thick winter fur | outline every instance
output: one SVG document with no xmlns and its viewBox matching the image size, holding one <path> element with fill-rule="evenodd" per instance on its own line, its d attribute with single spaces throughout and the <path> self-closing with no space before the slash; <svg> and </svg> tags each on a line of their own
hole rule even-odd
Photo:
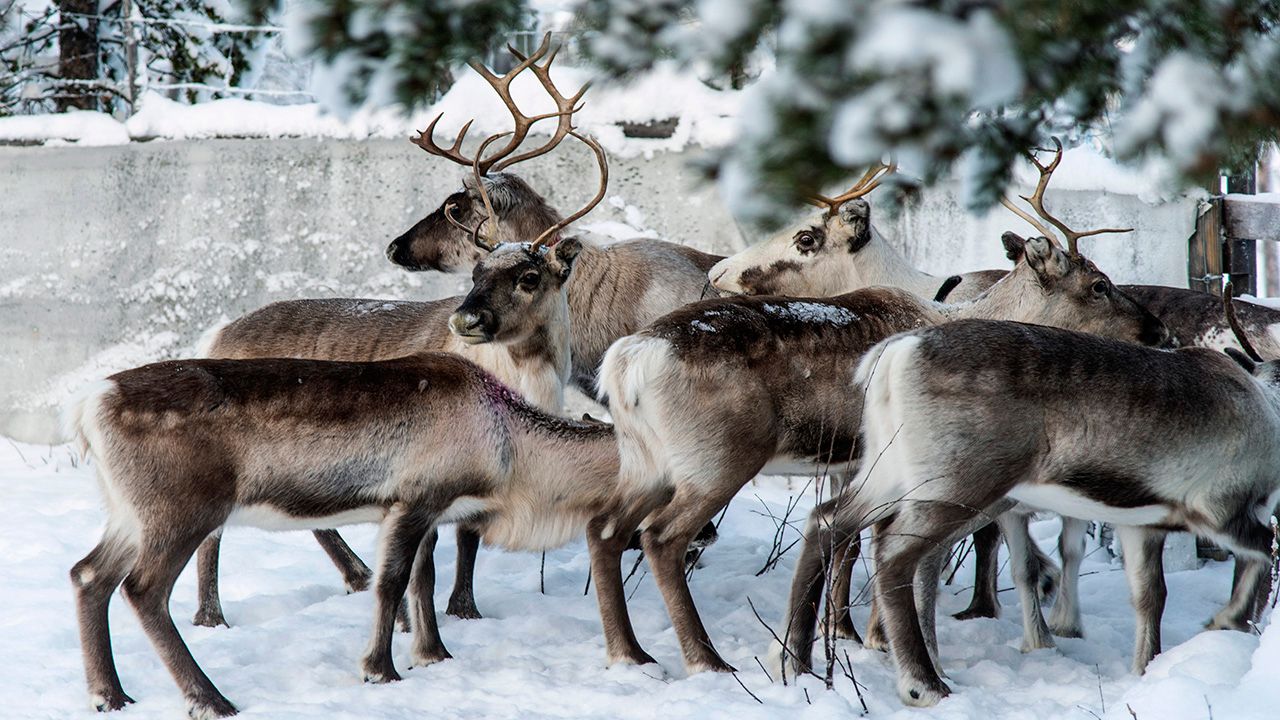
<svg viewBox="0 0 1280 720">
<path fill-rule="evenodd" d="M 689 670 L 730 668 L 717 654 L 700 621 L 684 578 L 680 555 L 691 536 L 760 470 L 818 475 L 853 468 L 861 454 L 858 434 L 863 399 L 851 383 L 859 358 L 877 342 L 899 332 L 942 323 L 953 317 L 1009 317 L 1082 327 L 1131 340 L 1162 341 L 1166 336 L 1158 320 L 1116 291 L 1088 261 L 1066 256 L 1041 238 L 1012 273 L 977 300 L 958 306 L 937 305 L 897 289 L 873 288 L 826 299 L 743 297 L 708 300 L 677 310 L 636 335 L 618 341 L 607 355 L 600 374 L 618 430 L 622 476 L 632 482 L 669 483 L 674 489 L 674 500 L 645 519 L 642 540 L 680 641 Z M 647 657 L 638 646 L 618 641 L 632 660 Z M 617 607 L 622 600 L 602 598 L 602 606 Z M 614 531 L 628 533 L 620 521 Z"/>
<path fill-rule="evenodd" d="M 1280 498 L 1280 363 L 1265 363 L 1248 372 L 1221 353 L 1199 348 L 1159 351 L 1073 332 L 1012 323 L 974 321 L 923 330 L 888 340 L 867 356 L 854 382 L 866 388 L 865 435 L 869 453 L 882 454 L 880 463 L 861 469 L 852 501 L 832 519 L 839 532 L 851 533 L 873 522 L 899 540 L 877 549 L 877 587 L 898 669 L 900 696 L 909 704 L 931 705 L 948 692 L 928 658 L 912 599 L 893 587 L 898 568 L 912 566 L 944 530 L 1007 496 L 1030 505 L 1070 515 L 1098 518 L 1121 526 L 1132 595 L 1139 617 L 1134 667 L 1139 673 L 1159 650 L 1159 617 L 1165 598 L 1159 563 L 1159 537 L 1167 530 L 1188 530 L 1215 539 L 1248 561 L 1252 572 L 1263 572 L 1269 549 L 1269 531 L 1264 521 Z"/>
<path fill-rule="evenodd" d="M 208 357 L 235 359 L 279 357 L 349 361 L 368 361 L 395 358 L 423 351 L 449 351 L 475 362 L 545 412 L 559 413 L 563 406 L 563 391 L 571 370 L 568 309 L 564 286 L 581 244 L 571 239 L 560 243 L 556 249 L 530 252 L 525 245 L 505 244 L 483 258 L 473 272 L 474 285 L 469 295 L 428 302 L 409 302 L 360 299 L 297 300 L 274 303 L 221 327 L 208 343 Z M 194 622 L 208 626 L 226 625 L 216 585 L 220 535 L 214 534 L 199 550 L 200 603 Z M 448 608 L 451 615 L 474 618 L 481 616 L 474 602 L 472 571 L 478 542 L 472 530 L 459 524 L 459 570 Z M 350 591 L 368 587 L 370 571 L 334 530 L 317 531 L 317 540 L 339 568 Z"/>
<path fill-rule="evenodd" d="M 94 458 L 108 504 L 107 528 L 99 545 L 72 569 L 89 691 L 98 709 L 116 709 L 131 701 L 121 688 L 110 650 L 106 605 L 122 580 L 125 595 L 197 717 L 219 717 L 236 712 L 198 667 L 174 626 L 166 605 L 174 582 L 198 544 L 227 523 L 268 528 L 326 528 L 349 522 L 383 521 L 373 636 L 360 668 L 367 681 L 395 680 L 390 641 L 394 615 L 413 575 L 414 664 L 425 664 L 449 657 L 437 632 L 432 602 L 434 529 L 439 522 L 468 521 L 481 528 L 487 541 L 523 551 L 561 545 L 594 517 L 626 503 L 617 493 L 617 449 L 611 426 L 567 421 L 538 410 L 475 364 L 449 353 L 423 353 L 399 359 L 367 363 L 283 359 L 170 361 L 119 373 L 81 400 L 70 415 L 70 425 Z"/>
<path fill-rule="evenodd" d="M 849 202 L 838 216 L 820 217 L 787 234 L 779 235 L 722 261 L 708 274 L 718 288 L 751 294 L 778 294 L 828 296 L 878 285 L 900 287 L 923 297 L 932 297 L 944 280 L 915 269 L 881 237 L 869 223 L 869 210 L 863 200 Z M 1182 288 L 1144 285 L 1121 285 L 1119 290 L 1160 318 L 1179 345 L 1241 349 L 1226 321 L 1218 297 Z M 1265 358 L 1280 358 L 1280 311 L 1237 299 L 1233 303 L 1247 335 Z M 1075 578 L 1067 575 L 1048 626 L 1058 636 L 1082 635 Z M 958 617 L 995 617 L 999 612 L 994 572 L 987 572 L 977 581 L 971 604 Z M 981 293 L 1005 275 L 1003 269 L 967 273 L 949 297 L 955 302 Z M 1064 564 L 1075 568 L 1080 563 L 1077 520 L 1067 519 L 1069 537 L 1060 542 Z M 979 568 L 995 569 L 997 544 L 989 534 L 975 547 Z M 1026 241 L 1012 232 L 1001 237 L 1010 261 L 1022 258 Z M 1042 622 L 1026 627 L 1024 648 L 1044 647 L 1047 639 Z M 1041 560 L 1041 584 L 1053 584 L 1053 567 L 1032 544 L 1028 546 Z M 873 646 L 881 644 L 881 636 L 873 626 L 866 640 Z M 849 635 L 853 628 L 841 612 L 839 620 L 842 632 Z M 1221 613 L 1210 625 L 1220 627 Z"/>
<path fill-rule="evenodd" d="M 824 213 L 718 262 L 708 274 L 715 287 L 728 292 L 761 295 L 784 295 L 808 297 L 826 297 L 874 286 L 896 286 L 924 298 L 933 298 L 946 279 L 930 275 L 914 268 L 888 243 L 871 222 L 869 203 L 859 198 L 845 202 L 834 216 Z M 1003 276 L 1005 271 L 977 271 L 960 275 L 961 281 L 947 296 L 951 302 L 974 299 Z"/>
<path fill-rule="evenodd" d="M 573 383 L 586 394 L 595 395 L 597 369 L 609 345 L 618 338 L 637 331 L 673 309 L 717 293 L 708 286 L 707 272 L 720 258 L 681 245 L 655 240 L 635 240 L 605 245 L 584 241 L 576 268 L 567 285 L 572 332 Z M 386 252 L 390 261 L 409 270 L 470 271 L 483 255 L 467 234 L 445 221 L 442 209 L 451 202 L 457 206 L 456 216 L 469 227 L 483 217 L 484 209 L 469 174 L 464 177 L 464 189 L 450 196 L 441 207 L 391 243 Z M 562 216 L 523 180 L 511 173 L 498 173 L 484 178 L 498 217 L 499 238 L 531 237 L 560 220 Z M 534 229 L 531 235 L 519 234 Z"/>
</svg>

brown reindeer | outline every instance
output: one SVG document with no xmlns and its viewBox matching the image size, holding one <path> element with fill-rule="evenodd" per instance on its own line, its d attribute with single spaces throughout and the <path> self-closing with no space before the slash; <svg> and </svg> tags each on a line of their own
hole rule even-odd
<svg viewBox="0 0 1280 720">
<path fill-rule="evenodd" d="M 932 297 L 945 280 L 913 268 L 870 224 L 870 205 L 857 204 L 858 223 L 844 223 L 838 215 L 825 214 L 789 233 L 775 236 L 718 263 L 708 275 L 718 289 L 734 293 L 827 296 L 879 285 L 903 288 L 921 297 Z M 1241 348 L 1227 324 L 1216 296 L 1180 288 L 1145 285 L 1120 285 L 1123 292 L 1162 320 L 1180 344 L 1218 349 Z M 1034 544 L 1027 545 L 1039 562 L 1040 583 L 1049 591 L 1060 576 L 1062 584 L 1047 627 L 1053 635 L 1076 638 L 1083 634 L 1076 591 L 1076 571 L 1083 554 L 1083 524 L 1068 518 L 1058 544 L 1065 568 L 1061 576 Z M 999 613 L 996 582 L 1000 536 L 993 524 L 974 534 L 977 580 L 969 607 L 956 614 L 956 618 L 996 617 Z M 1004 199 L 1004 205 L 1045 235 L 1054 233 L 1046 223 L 1064 236 L 1068 250 L 1076 253 L 1079 239 L 1109 230 L 1076 232 L 1047 210 L 1044 198 L 1050 179 L 1062 160 L 1062 145 L 1055 139 L 1055 155 L 1047 164 L 1029 155 L 1040 174 L 1035 190 L 1024 198 L 1038 215 L 1039 221 Z M 1237 299 L 1233 304 L 1245 333 L 1266 357 L 1280 357 L 1280 311 Z M 975 295 L 994 284 L 1007 271 L 991 270 L 965 273 L 948 298 L 958 301 Z M 1023 251 L 1020 237 L 1007 232 L 1004 239 L 1009 260 L 1017 261 Z M 857 637 L 846 611 L 840 608 L 835 629 L 843 637 Z M 1232 627 L 1231 612 L 1217 614 L 1207 626 L 1218 628 Z M 865 188 L 865 179 L 850 192 L 855 199 L 866 195 L 875 185 Z M 883 646 L 874 625 L 866 639 L 872 646 Z M 1042 646 L 1035 632 L 1027 631 L 1028 648 Z M 837 583 L 837 594 L 843 593 L 845 582 Z"/>
<path fill-rule="evenodd" d="M 573 383 L 589 396 L 594 396 L 597 368 L 607 348 L 616 339 L 639 330 L 673 309 L 716 293 L 708 288 L 707 272 L 721 257 L 669 242 L 644 239 L 600 246 L 584 240 L 567 289 L 572 331 Z M 523 157 L 481 163 L 479 177 L 469 171 L 463 176 L 463 188 L 447 197 L 439 207 L 391 243 L 386 250 L 390 262 L 412 271 L 468 272 L 485 256 L 458 225 L 473 226 L 488 216 L 497 239 L 529 237 L 562 218 L 525 180 L 505 170 Z M 545 57 L 550 39 L 549 33 L 539 49 L 526 58 L 512 47 L 511 51 L 538 79 L 563 112 L 557 132 L 565 131 L 568 112 L 573 110 L 586 88 L 569 98 L 559 93 L 551 82 L 549 69 L 555 55 L 553 51 L 542 66 L 533 61 Z M 414 142 L 427 152 L 470 168 L 472 163 L 458 151 L 469 127 L 465 125 L 450 148 L 442 148 L 432 139 L 437 118 Z M 487 190 L 492 210 L 490 217 L 481 196 L 481 188 Z M 476 72 L 488 73 L 475 63 Z"/>
<path fill-rule="evenodd" d="M 823 546 L 838 545 L 867 526 L 877 527 L 875 583 L 897 670 L 899 698 L 909 705 L 932 705 L 949 693 L 920 628 L 926 621 L 911 582 L 919 561 L 1005 497 L 1070 516 L 1100 519 L 1117 525 L 1134 607 L 1138 614 L 1133 669 L 1140 673 L 1160 650 L 1160 621 L 1166 594 L 1160 557 L 1166 531 L 1187 529 L 1231 548 L 1243 565 L 1241 587 L 1255 587 L 1265 579 L 1273 537 L 1268 524 L 1280 497 L 1280 363 L 1256 363 L 1232 348 L 1232 357 L 1204 348 L 1158 351 L 1075 332 L 1006 322 L 968 321 L 906 333 L 881 343 L 866 354 L 853 382 L 865 393 L 863 429 L 867 461 L 846 495 L 814 508 L 806 532 L 806 546 L 797 564 L 789 616 L 792 620 L 791 655 L 802 669 L 808 661 L 814 590 L 827 566 Z M 1245 593 L 1234 598 L 1242 615 L 1256 612 L 1256 596 Z"/>
<path fill-rule="evenodd" d="M 572 216 L 549 225 L 533 243 L 496 245 L 478 232 L 469 232 L 474 246 L 486 253 L 473 272 L 473 288 L 465 298 L 454 297 L 430 302 L 392 302 L 363 299 L 298 300 L 274 303 L 237 320 L 218 331 L 205 356 L 233 359 L 279 357 L 356 361 L 388 359 L 426 350 L 451 351 L 478 363 L 546 412 L 561 413 L 564 404 L 563 391 L 570 375 L 570 322 L 564 287 L 582 245 L 575 239 L 562 240 L 552 249 L 544 246 L 566 226 L 598 204 L 607 188 L 608 170 L 604 151 L 594 140 L 569 131 L 595 153 L 601 175 L 599 189 L 592 201 Z M 458 567 L 447 611 L 460 618 L 480 618 L 474 599 L 473 578 L 479 536 L 463 522 L 458 525 Z M 211 535 L 198 553 L 200 600 L 194 623 L 207 626 L 226 625 L 217 587 L 219 534 Z M 350 591 L 367 588 L 371 572 L 333 529 L 316 530 L 315 537 L 340 570 Z M 504 136 L 496 134 L 484 142 L 474 161 L 478 174 L 484 147 Z M 510 106 L 504 83 L 496 85 Z M 512 152 L 510 144 L 500 152 Z"/>
<path fill-rule="evenodd" d="M 111 649 L 107 606 L 118 584 L 185 698 L 192 718 L 225 717 L 237 711 L 201 670 L 176 629 L 167 606 L 174 582 L 198 545 L 225 525 L 249 525 L 267 529 L 328 528 L 358 522 L 382 522 L 372 637 L 359 669 L 369 683 L 399 680 L 391 655 L 392 626 L 400 600 L 409 589 L 413 622 L 412 665 L 425 665 L 450 657 L 438 633 L 433 603 L 435 527 L 445 522 L 467 522 L 481 530 L 486 541 L 512 549 L 537 550 L 563 545 L 594 517 L 633 505 L 650 507 L 666 498 L 661 488 L 619 487 L 617 445 L 610 425 L 569 421 L 537 409 L 479 366 L 453 353 L 426 352 L 392 360 L 355 362 L 285 359 L 168 361 L 118 373 L 90 388 L 67 415 L 68 431 L 92 456 L 109 510 L 102 541 L 71 569 L 89 694 L 98 710 L 115 710 L 133 702 L 121 686 Z M 552 261 L 549 250 L 530 250 Z"/>
<path fill-rule="evenodd" d="M 621 339 L 610 348 L 601 367 L 601 392 L 607 395 L 619 442 L 623 483 L 658 482 L 675 490 L 672 502 L 643 519 L 642 544 L 671 616 L 688 670 L 732 669 L 717 653 L 698 616 L 680 561 L 685 543 L 747 482 L 759 472 L 819 475 L 850 470 L 858 463 L 859 392 L 849 383 L 861 355 L 875 343 L 895 333 L 964 317 L 1006 317 L 1089 330 L 1131 340 L 1157 344 L 1168 340 L 1161 322 L 1114 288 L 1106 277 L 1083 257 L 1067 254 L 1045 237 L 1028 240 L 1024 257 L 1010 274 L 977 299 L 961 305 L 939 306 L 897 289 L 875 288 L 824 299 L 745 297 L 703 301 L 678 310 L 635 335 Z M 650 660 L 632 636 L 605 637 L 611 661 L 645 662 Z M 631 528 L 620 521 L 588 530 L 588 540 L 616 552 Z M 616 580 L 608 585 L 597 575 L 602 614 L 625 617 L 625 601 Z M 838 211 L 850 223 L 845 203 Z"/>
</svg>

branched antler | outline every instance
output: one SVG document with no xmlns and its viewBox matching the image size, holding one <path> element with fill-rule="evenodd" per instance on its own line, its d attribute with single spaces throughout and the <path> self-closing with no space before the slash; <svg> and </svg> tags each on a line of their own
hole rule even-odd
<svg viewBox="0 0 1280 720">
<path fill-rule="evenodd" d="M 814 193 L 808 196 L 805 200 L 813 205 L 826 208 L 829 215 L 835 214 L 844 203 L 852 199 L 865 196 L 877 188 L 883 179 L 897 170 L 897 162 L 891 158 L 889 165 L 878 163 L 871 166 L 858 181 L 848 191 L 833 198 Z"/>
<path fill-rule="evenodd" d="M 1106 233 L 1119 233 L 1132 232 L 1134 228 L 1104 228 L 1085 231 L 1074 231 L 1059 219 L 1048 212 L 1044 205 L 1044 195 L 1052 175 L 1060 164 L 1064 153 L 1061 141 L 1054 136 L 1055 152 L 1054 159 L 1047 165 L 1040 162 L 1033 152 L 1028 152 L 1027 157 L 1036 167 L 1040 176 L 1035 189 L 1030 196 L 1023 195 L 1018 196 L 1030 205 L 1039 217 L 1051 224 L 1059 230 L 1066 241 L 1068 251 L 1073 255 L 1078 254 L 1078 239 Z M 1001 202 L 1004 206 L 1032 225 L 1049 240 L 1056 241 L 1054 235 L 1042 224 L 1034 220 L 1026 213 L 1017 208 L 1008 198 L 1002 197 Z"/>
<path fill-rule="evenodd" d="M 544 154 L 558 145 L 572 128 L 572 114 L 581 109 L 579 101 L 587 89 L 586 84 L 573 96 L 567 97 L 560 93 L 550 79 L 550 67 L 558 50 L 550 51 L 551 34 L 547 33 L 539 47 L 526 57 L 509 45 L 509 50 L 520 62 L 504 75 L 496 75 L 474 59 L 468 63 L 495 91 L 512 116 L 516 129 L 503 135 L 512 135 L 507 144 L 491 156 L 482 160 L 479 150 L 474 158 L 466 158 L 461 149 L 473 120 L 468 121 L 460 130 L 451 146 L 444 148 L 437 144 L 434 138 L 435 129 L 444 112 L 437 115 L 422 133 L 410 140 L 427 152 L 465 166 L 477 166 L 481 175 L 507 167 L 517 162 Z M 525 115 L 516 104 L 512 95 L 511 85 L 515 78 L 526 69 L 531 69 L 551 96 L 557 107 L 555 112 L 531 116 Z M 508 158 L 524 141 L 535 123 L 554 117 L 559 117 L 559 125 L 551 140 L 536 149 Z M 537 63 L 545 57 L 547 61 L 542 66 Z"/>
<path fill-rule="evenodd" d="M 597 205 L 603 198 L 607 189 L 609 175 L 607 158 L 603 149 L 593 137 L 581 135 L 571 129 L 568 133 L 588 146 L 596 156 L 600 172 L 600 184 L 596 195 L 582 208 L 542 232 L 531 245 L 531 249 L 536 249 L 544 245 L 571 223 L 584 216 Z"/>
</svg>

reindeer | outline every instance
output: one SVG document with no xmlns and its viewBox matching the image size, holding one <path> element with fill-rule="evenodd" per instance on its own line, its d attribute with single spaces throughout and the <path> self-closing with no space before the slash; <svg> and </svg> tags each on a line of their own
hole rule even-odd
<svg viewBox="0 0 1280 720">
<path fill-rule="evenodd" d="M 661 489 L 618 486 L 618 447 L 610 425 L 565 420 L 534 407 L 479 366 L 454 353 L 424 352 L 374 363 L 284 359 L 166 361 L 119 373 L 89 388 L 67 415 L 68 431 L 93 458 L 109 511 L 104 534 L 97 546 L 71 569 L 89 694 L 97 710 L 117 710 L 134 701 L 122 689 L 109 643 L 108 604 L 118 584 L 186 699 L 192 718 L 226 717 L 237 712 L 198 666 L 174 625 L 167 604 L 174 582 L 198 545 L 225 525 L 248 525 L 268 529 L 325 528 L 362 521 L 382 523 L 372 637 L 359 666 L 365 682 L 400 680 L 391 655 L 392 625 L 403 594 L 410 589 L 414 635 L 410 653 L 415 667 L 450 657 L 438 633 L 433 603 L 435 527 L 445 522 L 468 522 L 483 530 L 485 541 L 521 551 L 553 548 L 566 542 L 594 517 L 637 502 L 645 507 L 665 499 Z M 548 248 L 527 249 L 547 264 L 559 263 Z"/>
<path fill-rule="evenodd" d="M 427 302 L 392 302 L 364 299 L 297 300 L 274 303 L 238 319 L 218 331 L 205 355 L 214 358 L 238 359 L 276 357 L 356 361 L 389 359 L 427 350 L 451 351 L 478 363 L 545 412 L 560 413 L 564 404 L 563 391 L 570 375 L 570 323 L 564 288 L 582 245 L 572 237 L 546 248 L 551 238 L 598 204 L 605 194 L 609 173 L 604 151 L 594 139 L 568 131 L 594 152 L 601 174 L 598 193 L 583 209 L 548 226 L 531 244 L 495 243 L 480 236 L 481 222 L 470 233 L 474 247 L 486 254 L 473 272 L 473 287 L 468 295 Z M 464 523 L 458 525 L 458 568 L 447 612 L 460 618 L 480 618 L 473 591 L 474 564 L 480 536 Z M 226 625 L 218 593 L 217 576 L 220 533 L 213 534 L 198 551 L 199 604 L 194 623 L 209 626 Z M 334 529 L 317 530 L 314 536 L 342 573 L 349 591 L 366 589 L 371 572 Z M 502 134 L 487 138 L 473 160 L 477 177 L 484 149 Z M 504 81 L 497 86 L 515 115 Z M 515 150 L 509 143 L 498 154 Z M 482 186 L 482 203 L 490 204 Z"/>
<path fill-rule="evenodd" d="M 618 338 L 637 331 L 668 312 L 708 295 L 707 271 L 722 258 L 674 243 L 644 239 L 601 245 L 584 241 L 567 289 L 572 331 L 573 384 L 590 397 L 595 395 L 597 367 L 610 344 Z M 386 253 L 391 262 L 412 271 L 468 272 L 484 256 L 457 225 L 475 225 L 482 210 L 479 189 L 487 188 L 494 214 L 492 222 L 496 238 L 525 237 L 560 220 L 560 214 L 524 180 L 505 170 L 525 156 L 480 162 L 480 178 L 468 171 L 461 189 L 446 198 L 442 205 L 389 244 Z M 517 69 L 528 68 L 551 94 L 562 113 L 572 110 L 587 88 L 568 98 L 556 91 L 549 75 L 555 51 L 540 66 L 536 61 L 547 55 L 550 33 L 539 48 L 527 58 L 513 48 L 509 49 L 521 62 Z M 434 142 L 434 131 L 439 115 L 413 142 L 430 154 L 470 167 L 472 163 L 459 152 L 470 124 L 463 127 L 451 147 L 445 148 Z M 478 73 L 491 77 L 479 63 L 471 63 Z M 565 129 L 568 115 L 562 114 L 558 133 Z"/>
<path fill-rule="evenodd" d="M 864 356 L 853 383 L 865 396 L 863 431 L 867 458 L 849 493 L 812 511 L 793 585 L 791 653 L 801 668 L 807 663 L 813 613 L 810 598 L 826 567 L 823 547 L 874 525 L 877 529 L 875 581 L 898 673 L 898 695 L 909 705 L 931 706 L 949 693 L 924 638 L 911 583 L 918 561 L 1004 497 L 1076 517 L 1098 518 L 1118 525 L 1133 604 L 1138 614 L 1133 670 L 1140 673 L 1160 650 L 1159 625 L 1166 593 L 1161 565 L 1162 538 L 1168 530 L 1190 530 L 1232 549 L 1243 564 L 1243 586 L 1257 586 L 1265 575 L 1273 536 L 1267 522 L 1280 500 L 1280 364 L 1196 347 L 1164 352 L 1071 331 L 1006 322 L 967 321 L 905 333 L 881 343 Z M 1241 614 L 1255 610 L 1254 596 L 1237 596 Z"/>
<path fill-rule="evenodd" d="M 642 544 L 680 640 L 688 670 L 733 670 L 714 649 L 697 613 L 679 558 L 689 538 L 750 479 L 762 471 L 818 475 L 851 470 L 858 463 L 859 392 L 848 383 L 861 355 L 875 343 L 898 332 L 967 317 L 1002 317 L 1067 326 L 1154 344 L 1167 341 L 1167 332 L 1156 318 L 1114 288 L 1106 276 L 1083 257 L 1068 255 L 1045 237 L 1027 240 L 1024 257 L 1010 274 L 977 299 L 951 307 L 923 301 L 900 289 L 872 288 L 825 299 L 741 297 L 702 301 L 676 311 L 637 334 L 618 340 L 606 354 L 601 370 L 601 394 L 607 396 L 618 436 L 623 484 L 658 482 L 674 490 L 673 501 L 642 520 Z M 639 663 L 651 660 L 631 635 L 605 634 L 610 661 Z M 599 529 L 588 528 L 588 541 L 616 554 L 631 528 L 620 519 Z M 626 617 L 620 581 L 599 581 L 597 589 L 604 617 Z M 835 210 L 853 224 L 855 210 L 846 203 Z"/>
<path fill-rule="evenodd" d="M 923 297 L 933 296 L 944 280 L 913 268 L 870 224 L 870 207 L 860 198 L 868 194 L 892 168 L 879 164 L 839 199 L 849 198 L 859 222 L 845 224 L 838 214 L 827 213 L 789 234 L 778 235 L 720 262 L 708 275 L 716 289 L 733 293 L 826 296 L 878 285 L 900 287 Z M 1122 292 L 1160 317 L 1180 344 L 1213 348 L 1240 347 L 1225 320 L 1216 296 L 1187 289 L 1146 285 L 1120 285 Z M 1032 553 L 1046 596 L 1061 576 L 1062 587 L 1047 626 L 1052 635 L 1077 638 L 1083 635 L 1075 589 L 1077 567 L 1082 559 L 1085 524 L 1067 517 L 1058 547 L 1065 567 L 1062 575 L 1027 537 L 1020 540 Z M 1043 234 L 1053 234 L 1046 222 L 1063 235 L 1070 253 L 1078 252 L 1078 240 L 1101 233 L 1130 231 L 1116 228 L 1076 232 L 1046 209 L 1043 196 L 1064 152 L 1060 141 L 1054 137 L 1055 155 L 1047 165 L 1030 153 L 1028 157 L 1040 174 L 1033 193 L 1023 196 L 1043 222 L 1037 221 L 1003 197 L 1002 204 Z M 1000 536 L 993 525 L 974 533 L 977 580 L 969 607 L 954 615 L 960 619 L 999 616 L 996 582 Z M 1246 332 L 1265 357 L 1280 357 L 1280 311 L 1237 299 L 1233 307 Z M 959 300 L 980 293 L 1004 275 L 1003 269 L 965 273 L 950 296 Z M 1016 262 L 1023 252 L 1021 237 L 1008 232 L 1002 237 L 1009 259 Z M 844 609 L 840 609 L 835 628 L 842 637 L 857 637 Z M 1041 647 L 1049 635 L 1028 631 L 1026 649 Z M 882 645 L 875 625 L 867 639 L 872 646 Z M 1227 629 L 1221 612 L 1207 626 Z M 826 208 L 828 201 L 818 196 L 811 201 Z M 848 582 L 840 581 L 836 591 L 842 593 Z"/>
<path fill-rule="evenodd" d="M 731 293 L 826 297 L 874 286 L 900 287 L 924 298 L 933 297 L 945 280 L 912 267 L 868 221 L 851 227 L 841 222 L 836 214 L 827 212 L 796 228 L 763 241 L 717 263 L 707 275 L 716 289 Z M 1182 288 L 1148 285 L 1120 285 L 1121 290 L 1162 319 L 1180 344 L 1221 349 L 1228 347 L 1241 348 L 1224 319 L 1215 296 Z M 1280 357 L 1280 311 L 1238 299 L 1234 310 L 1244 330 L 1263 357 Z M 1078 234 L 1044 208 L 1044 192 L 1064 153 L 1060 141 L 1054 137 L 1055 157 L 1046 164 L 1029 155 L 1039 174 L 1035 192 L 1022 198 L 1031 204 L 1039 216 L 1065 236 L 1071 252 L 1076 252 L 1079 239 L 1100 233 L 1128 230 L 1106 228 Z M 964 273 L 949 297 L 957 302 L 975 297 L 1005 275 L 1005 270 L 986 270 Z M 857 184 L 850 191 L 831 200 L 816 196 L 810 201 L 819 206 L 846 198 L 861 198 L 875 188 L 887 167 L 882 165 Z M 1016 242 L 1005 246 L 1010 260 L 1016 261 L 1022 250 Z M 1043 224 L 1029 221 L 1043 235 L 1046 231 Z M 1001 201 L 1008 208 L 1012 202 L 1006 198 Z"/>
<path fill-rule="evenodd" d="M 870 222 L 870 206 L 862 199 L 876 189 L 884 178 L 896 171 L 896 163 L 874 165 L 849 190 L 833 198 L 815 194 L 807 197 L 808 202 L 822 209 L 818 216 L 719 261 L 707 275 L 714 287 L 725 292 L 755 295 L 785 295 L 801 297 L 828 297 L 872 286 L 898 287 L 923 298 L 933 298 L 946 280 L 914 269 Z M 1003 270 L 985 270 L 959 274 L 960 281 L 946 297 L 956 302 L 974 299 L 1007 273 Z M 855 211 L 853 224 L 845 223 L 837 209 L 846 206 Z"/>
</svg>

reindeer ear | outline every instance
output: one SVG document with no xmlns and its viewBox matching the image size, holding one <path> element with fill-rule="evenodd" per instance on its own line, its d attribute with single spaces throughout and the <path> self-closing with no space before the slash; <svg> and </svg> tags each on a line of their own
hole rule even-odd
<svg viewBox="0 0 1280 720">
<path fill-rule="evenodd" d="M 1046 286 L 1066 276 L 1070 269 L 1070 259 L 1055 244 L 1043 237 L 1031 237 L 1024 242 L 1024 256 L 1027 263 L 1035 273 L 1041 284 Z"/>
<path fill-rule="evenodd" d="M 1012 232 L 1004 232 L 1001 238 L 1002 243 L 1006 251 L 1007 258 L 1012 262 L 1016 263 L 1023 257 L 1027 240 Z"/>
<path fill-rule="evenodd" d="M 1224 353 L 1234 360 L 1244 369 L 1252 375 L 1256 368 L 1256 364 L 1245 353 L 1238 349 L 1233 347 L 1227 347 L 1223 349 Z"/>
<path fill-rule="evenodd" d="M 553 246 L 552 252 L 559 265 L 561 266 L 560 274 L 562 279 L 567 279 L 572 267 L 574 261 L 582 249 L 582 244 L 581 240 L 575 237 L 571 237 L 562 239 Z"/>
<path fill-rule="evenodd" d="M 855 198 L 845 202 L 838 208 L 838 219 L 846 226 L 848 233 L 848 247 L 850 253 L 855 253 L 861 250 L 871 239 L 870 206 L 863 198 Z"/>
</svg>

